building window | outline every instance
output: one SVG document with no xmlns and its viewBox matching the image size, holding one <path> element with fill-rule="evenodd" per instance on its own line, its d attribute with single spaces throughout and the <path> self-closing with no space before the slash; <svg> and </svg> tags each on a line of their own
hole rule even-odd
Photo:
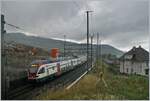
<svg viewBox="0 0 150 101">
<path fill-rule="evenodd" d="M 133 68 L 131 68 L 131 73 L 133 73 Z"/>
<path fill-rule="evenodd" d="M 146 62 L 146 66 L 149 67 L 149 62 Z"/>
<path fill-rule="evenodd" d="M 145 74 L 148 75 L 149 73 L 149 69 L 145 69 Z"/>
<path fill-rule="evenodd" d="M 128 67 L 126 70 L 128 74 Z"/>
</svg>

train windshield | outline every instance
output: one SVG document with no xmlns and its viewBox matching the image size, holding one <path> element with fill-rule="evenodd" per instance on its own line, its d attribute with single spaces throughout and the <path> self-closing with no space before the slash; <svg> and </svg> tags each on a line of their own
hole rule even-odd
<svg viewBox="0 0 150 101">
<path fill-rule="evenodd" d="M 38 69 L 39 68 L 35 68 L 31 67 L 33 68 L 29 68 L 29 72 L 32 73 L 36 73 Z"/>
<path fill-rule="evenodd" d="M 29 72 L 32 73 L 36 73 L 38 69 L 39 65 L 37 64 L 32 64 L 30 68 L 29 67 Z"/>
</svg>

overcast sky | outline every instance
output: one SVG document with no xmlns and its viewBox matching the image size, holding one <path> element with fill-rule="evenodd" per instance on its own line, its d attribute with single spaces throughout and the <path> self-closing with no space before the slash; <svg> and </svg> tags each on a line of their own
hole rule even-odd
<svg viewBox="0 0 150 101">
<path fill-rule="evenodd" d="M 103 44 L 108 44 L 113 46 L 121 50 L 126 51 L 130 49 L 135 45 L 138 46 L 139 44 L 146 49 L 149 50 L 149 32 L 148 27 L 149 29 L 148 22 L 149 18 L 148 17 L 149 14 L 148 9 L 148 0 L 92 0 L 86 1 L 88 0 L 66 1 L 20 1 L 18 0 L 14 1 L 10 1 L 2 1 L 1 6 L 2 13 L 5 15 L 5 20 L 9 23 L 16 25 L 25 30 L 27 35 L 34 35 L 49 38 L 63 39 L 63 36 L 66 35 L 68 39 L 73 40 L 79 42 L 86 42 L 86 15 L 85 10 L 90 10 L 94 11 L 90 15 L 90 34 L 94 34 L 95 36 L 94 42 L 96 43 L 96 33 L 100 33 L 100 36 Z M 21 30 L 16 30 L 12 27 L 6 26 L 6 30 L 9 32 L 21 32 Z"/>
</svg>

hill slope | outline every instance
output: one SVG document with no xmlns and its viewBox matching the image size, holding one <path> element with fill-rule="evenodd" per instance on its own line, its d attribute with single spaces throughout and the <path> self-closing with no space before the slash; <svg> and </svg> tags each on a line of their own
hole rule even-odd
<svg viewBox="0 0 150 101">
<path fill-rule="evenodd" d="M 5 41 L 9 42 L 14 41 L 18 43 L 19 43 L 35 47 L 42 48 L 46 50 L 51 50 L 49 49 L 56 47 L 54 48 L 58 48 L 62 51 L 63 51 L 64 43 L 63 41 L 51 39 L 49 38 L 45 38 L 32 36 L 28 36 L 22 33 L 8 33 L 6 34 L 5 35 Z M 109 45 L 102 45 L 102 54 L 110 54 L 117 55 L 118 57 L 122 55 L 123 53 L 123 52 Z M 82 46 L 83 48 L 81 48 L 81 44 L 74 43 L 70 42 L 66 42 L 66 48 L 68 44 L 68 48 L 70 44 L 70 47 L 71 45 L 72 49 L 80 50 L 82 49 L 86 52 L 85 50 L 86 48 L 86 44 L 82 44 Z M 96 45 L 94 45 L 93 49 L 96 49 Z"/>
</svg>

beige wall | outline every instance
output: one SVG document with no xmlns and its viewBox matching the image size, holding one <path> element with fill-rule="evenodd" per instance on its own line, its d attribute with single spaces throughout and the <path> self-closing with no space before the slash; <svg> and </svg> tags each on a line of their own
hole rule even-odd
<svg viewBox="0 0 150 101">
<path fill-rule="evenodd" d="M 125 61 L 123 65 L 123 62 L 120 62 L 120 72 L 123 73 L 132 74 L 136 74 L 145 75 L 145 69 L 148 69 L 148 65 L 147 67 L 146 62 L 134 62 L 133 64 L 129 61 Z"/>
</svg>

